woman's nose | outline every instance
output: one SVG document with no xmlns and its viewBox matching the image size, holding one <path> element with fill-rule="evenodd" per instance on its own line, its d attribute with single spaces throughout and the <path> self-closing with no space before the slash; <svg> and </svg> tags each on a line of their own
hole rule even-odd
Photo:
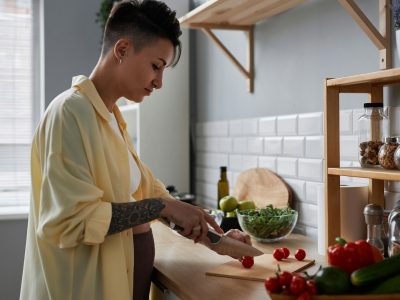
<svg viewBox="0 0 400 300">
<path fill-rule="evenodd" d="M 155 80 L 154 78 L 153 85 L 155 89 L 160 89 L 162 86 L 162 75 L 159 75 Z"/>
</svg>

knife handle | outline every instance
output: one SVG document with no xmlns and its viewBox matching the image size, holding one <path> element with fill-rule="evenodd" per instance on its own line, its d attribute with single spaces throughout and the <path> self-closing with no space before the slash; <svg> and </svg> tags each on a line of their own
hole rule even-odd
<svg viewBox="0 0 400 300">
<path fill-rule="evenodd" d="M 213 232 L 210 228 L 207 233 L 207 236 L 213 244 L 217 243 L 221 240 L 221 236 L 217 233 Z M 176 231 L 183 231 L 184 229 L 180 226 L 172 222 L 170 222 L 170 228 Z"/>
</svg>

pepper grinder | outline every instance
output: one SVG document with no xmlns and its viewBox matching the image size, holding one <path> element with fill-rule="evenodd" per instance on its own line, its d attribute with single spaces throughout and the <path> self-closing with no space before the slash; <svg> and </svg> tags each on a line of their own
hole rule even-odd
<svg viewBox="0 0 400 300">
<path fill-rule="evenodd" d="M 363 213 L 364 213 L 365 221 L 367 225 L 367 242 L 372 245 L 379 249 L 383 256 L 384 252 L 384 245 L 381 234 L 382 233 L 383 213 L 383 209 L 380 205 L 374 204 L 369 204 L 365 206 Z"/>
</svg>

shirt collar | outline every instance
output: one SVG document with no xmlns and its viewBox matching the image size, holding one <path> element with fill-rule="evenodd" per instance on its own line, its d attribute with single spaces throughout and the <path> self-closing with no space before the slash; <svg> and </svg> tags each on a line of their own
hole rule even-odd
<svg viewBox="0 0 400 300">
<path fill-rule="evenodd" d="M 109 112 L 106 106 L 98 93 L 94 84 L 90 79 L 83 75 L 79 75 L 72 78 L 72 87 L 80 91 L 86 95 L 89 99 L 97 112 L 102 118 L 109 122 L 111 121 L 111 117 Z M 117 120 L 119 122 L 118 117 Z"/>
</svg>

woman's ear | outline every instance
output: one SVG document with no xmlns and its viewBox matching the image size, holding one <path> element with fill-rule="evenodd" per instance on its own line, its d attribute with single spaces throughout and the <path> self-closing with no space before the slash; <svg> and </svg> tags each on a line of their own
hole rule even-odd
<svg viewBox="0 0 400 300">
<path fill-rule="evenodd" d="M 124 58 L 127 54 L 130 47 L 132 46 L 130 41 L 127 39 L 121 38 L 123 39 L 119 39 L 115 44 L 113 50 L 113 54 L 116 60 L 119 64 L 122 64 Z"/>
</svg>

